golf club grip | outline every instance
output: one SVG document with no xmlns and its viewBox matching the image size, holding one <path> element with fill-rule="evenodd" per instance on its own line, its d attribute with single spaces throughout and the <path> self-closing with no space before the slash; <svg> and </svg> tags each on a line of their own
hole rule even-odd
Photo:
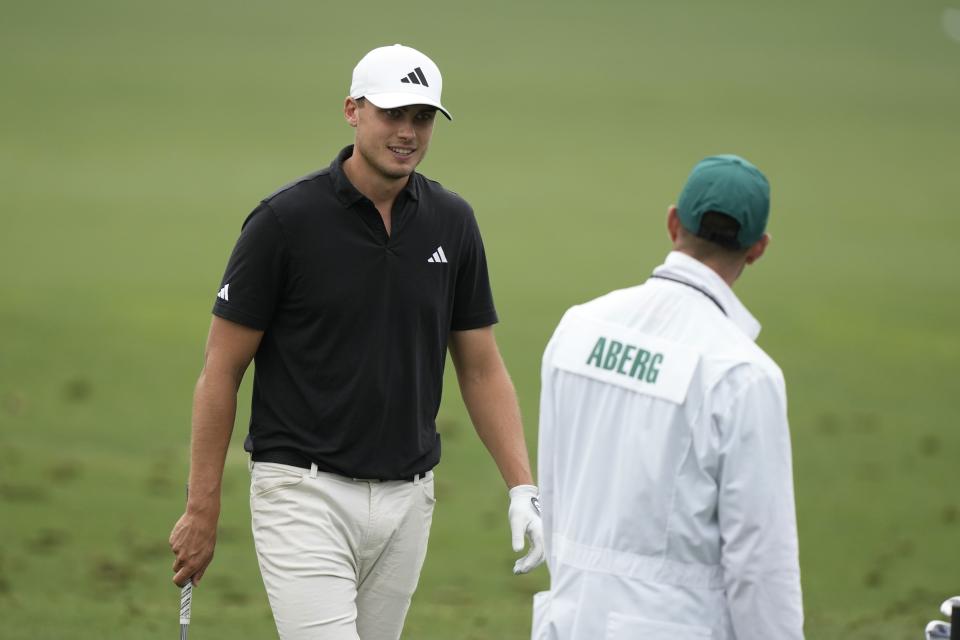
<svg viewBox="0 0 960 640">
<path fill-rule="evenodd" d="M 180 608 L 180 625 L 190 625 L 192 597 L 192 580 L 188 580 L 181 589 Z"/>
<path fill-rule="evenodd" d="M 954 604 L 952 608 L 951 623 L 951 627 L 950 640 L 960 640 L 960 604 Z"/>
<path fill-rule="evenodd" d="M 185 640 L 186 636 L 186 629 L 185 625 L 190 625 L 192 602 L 192 592 L 193 584 L 191 576 L 181 588 L 180 607 L 179 617 L 181 628 L 181 639 Z M 185 491 L 187 499 L 189 498 L 189 482 Z"/>
</svg>

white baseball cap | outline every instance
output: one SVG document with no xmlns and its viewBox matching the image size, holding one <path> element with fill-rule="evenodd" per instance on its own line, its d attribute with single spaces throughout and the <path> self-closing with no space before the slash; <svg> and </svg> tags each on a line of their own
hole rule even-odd
<svg viewBox="0 0 960 640">
<path fill-rule="evenodd" d="M 379 108 L 386 109 L 417 104 L 424 104 L 436 107 L 449 119 L 453 118 L 441 103 L 442 78 L 439 69 L 431 59 L 416 49 L 399 44 L 374 49 L 365 55 L 354 68 L 350 93 L 352 99 L 365 98 Z"/>
</svg>

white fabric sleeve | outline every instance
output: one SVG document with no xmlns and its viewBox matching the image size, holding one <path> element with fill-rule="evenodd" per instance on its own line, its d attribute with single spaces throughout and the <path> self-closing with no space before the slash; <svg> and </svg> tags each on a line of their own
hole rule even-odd
<svg viewBox="0 0 960 640">
<path fill-rule="evenodd" d="M 751 371 L 725 409 L 715 417 L 720 437 L 719 498 L 718 511 L 725 592 L 737 640 L 803 640 L 803 618 L 790 440 L 783 378 L 768 371 Z"/>
</svg>

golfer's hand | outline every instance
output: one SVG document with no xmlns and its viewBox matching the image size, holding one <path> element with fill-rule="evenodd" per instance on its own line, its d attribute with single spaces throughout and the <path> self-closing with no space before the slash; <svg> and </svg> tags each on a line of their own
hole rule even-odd
<svg viewBox="0 0 960 640">
<path fill-rule="evenodd" d="M 195 585 L 199 583 L 207 567 L 213 559 L 216 537 L 218 515 L 209 516 L 185 512 L 176 523 L 169 537 L 170 547 L 176 557 L 173 566 L 173 582 L 178 586 L 182 586 L 191 578 Z"/>
<path fill-rule="evenodd" d="M 509 490 L 509 495 L 511 500 L 508 515 L 512 536 L 512 547 L 515 552 L 521 552 L 524 547 L 524 536 L 529 540 L 529 552 L 514 564 L 514 574 L 522 574 L 528 572 L 543 562 L 544 558 L 544 548 L 543 529 L 539 507 L 539 491 L 537 487 L 532 485 L 518 485 Z"/>
</svg>

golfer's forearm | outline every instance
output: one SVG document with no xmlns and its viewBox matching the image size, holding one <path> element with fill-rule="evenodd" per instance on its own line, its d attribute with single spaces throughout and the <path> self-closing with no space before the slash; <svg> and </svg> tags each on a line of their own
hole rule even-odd
<svg viewBox="0 0 960 640">
<path fill-rule="evenodd" d="M 195 391 L 193 406 L 188 511 L 208 513 L 212 515 L 219 513 L 222 478 L 226 455 L 235 420 L 238 382 L 234 377 L 221 373 L 204 371 L 199 378 Z"/>
<path fill-rule="evenodd" d="M 505 369 L 488 377 L 462 378 L 460 383 L 462 396 L 478 435 L 490 453 L 508 487 L 533 483 L 519 409 L 514 388 Z"/>
</svg>

